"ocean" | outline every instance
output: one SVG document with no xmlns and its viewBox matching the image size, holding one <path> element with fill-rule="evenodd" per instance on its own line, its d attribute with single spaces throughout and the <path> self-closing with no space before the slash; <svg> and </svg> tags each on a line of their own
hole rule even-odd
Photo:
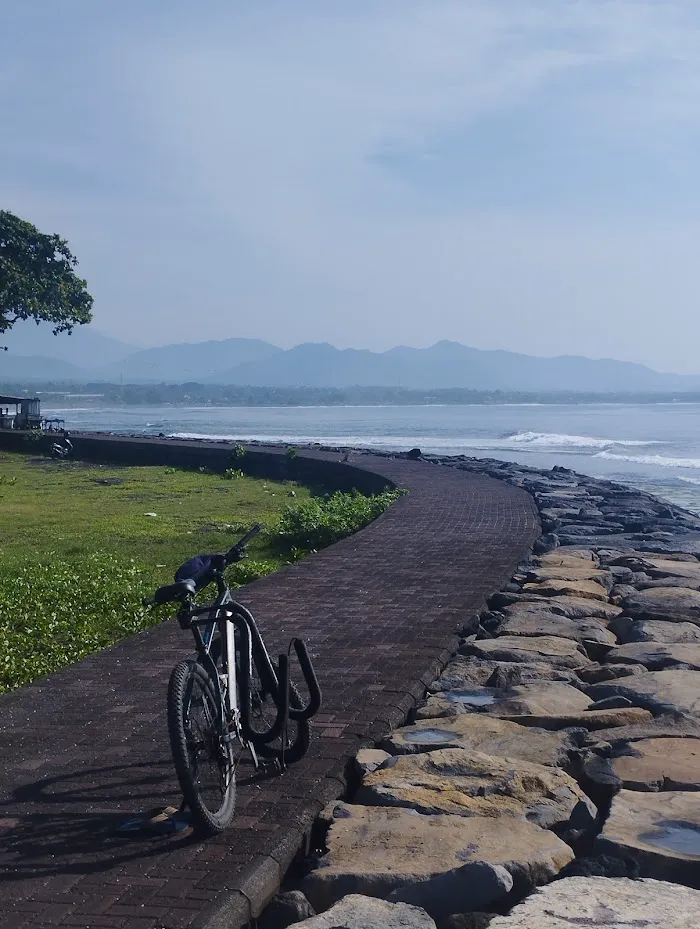
<svg viewBox="0 0 700 929">
<path fill-rule="evenodd" d="M 547 469 L 557 465 L 639 487 L 700 514 L 700 404 L 682 403 L 652 404 L 590 404 L 550 405 L 546 404 L 286 407 L 212 407 L 159 406 L 43 408 L 44 415 L 65 417 L 67 429 L 151 435 L 282 442 L 294 444 L 314 443 L 405 451 L 415 446 L 428 453 L 498 458 Z"/>
</svg>

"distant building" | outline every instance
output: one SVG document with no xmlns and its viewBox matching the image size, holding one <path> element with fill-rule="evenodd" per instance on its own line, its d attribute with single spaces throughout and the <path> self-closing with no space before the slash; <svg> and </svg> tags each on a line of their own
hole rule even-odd
<svg viewBox="0 0 700 929">
<path fill-rule="evenodd" d="M 0 429 L 40 429 L 42 422 L 40 410 L 40 402 L 38 398 L 25 398 L 0 395 Z M 9 406 L 14 406 L 14 412 L 10 413 Z"/>
</svg>

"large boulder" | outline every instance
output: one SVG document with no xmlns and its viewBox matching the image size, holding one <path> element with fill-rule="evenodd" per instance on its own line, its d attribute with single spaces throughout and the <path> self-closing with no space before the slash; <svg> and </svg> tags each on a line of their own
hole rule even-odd
<svg viewBox="0 0 700 929">
<path fill-rule="evenodd" d="M 463 914 L 484 908 L 507 896 L 513 885 L 512 875 L 500 865 L 493 865 L 486 862 L 474 862 L 422 881 L 405 885 L 393 891 L 389 896 L 389 902 L 402 902 L 421 907 L 442 924 L 449 915 L 456 913 Z"/>
<path fill-rule="evenodd" d="M 299 929 L 436 929 L 436 924 L 424 909 L 404 903 L 393 903 L 357 894 L 349 894 L 325 912 L 296 924 Z"/>
<path fill-rule="evenodd" d="M 573 929 L 577 927 L 598 927 L 604 929 L 697 929 L 700 910 L 700 892 L 675 884 L 650 879 L 640 880 L 624 878 L 590 877 L 566 877 L 536 891 L 505 916 L 497 916 L 489 923 L 489 929 Z"/>
<path fill-rule="evenodd" d="M 633 857 L 638 864 L 640 876 L 672 881 L 700 888 L 700 793 L 686 791 L 646 792 L 622 790 L 613 799 L 610 814 L 594 845 L 594 852 L 621 857 Z"/>
<path fill-rule="evenodd" d="M 551 578 L 537 582 L 528 582 L 523 585 L 523 593 L 547 598 L 552 597 L 566 596 L 608 602 L 608 591 L 596 580 L 585 579 L 571 580 Z"/>
<path fill-rule="evenodd" d="M 458 748 L 439 750 L 418 755 L 402 756 L 365 777 L 357 793 L 357 802 L 369 806 L 385 806 L 406 807 L 428 815 L 444 813 L 462 816 L 516 816 L 542 827 L 557 831 L 590 829 L 595 820 L 596 810 L 572 778 L 559 769 L 510 758 L 502 758 Z"/>
<path fill-rule="evenodd" d="M 484 660 L 474 657 L 458 655 L 452 658 L 441 675 L 430 685 L 429 690 L 434 693 L 459 690 L 465 691 L 486 686 L 496 671 L 499 678 L 508 678 L 515 675 L 518 683 L 531 683 L 546 680 L 564 681 L 568 683 L 576 681 L 576 675 L 572 670 L 555 668 L 544 662 L 507 662 Z"/>
<path fill-rule="evenodd" d="M 635 705 L 648 709 L 653 713 L 662 713 L 676 710 L 696 716 L 700 715 L 700 672 L 691 670 L 667 670 L 652 672 L 598 684 L 591 685 L 586 691 L 596 701 L 613 695 L 626 697 Z"/>
<path fill-rule="evenodd" d="M 487 659 L 514 662 L 542 661 L 557 667 L 573 669 L 587 665 L 590 661 L 582 648 L 575 641 L 554 636 L 545 635 L 528 637 L 524 636 L 506 636 L 493 639 L 478 640 L 461 647 L 461 652 Z"/>
<path fill-rule="evenodd" d="M 579 559 L 576 565 L 567 564 L 556 566 L 552 565 L 527 567 L 524 573 L 528 583 L 547 583 L 553 581 L 568 581 L 572 582 L 587 581 L 594 581 L 606 589 L 610 589 L 612 585 L 612 575 L 609 571 L 597 568 L 591 563 L 586 564 Z"/>
<path fill-rule="evenodd" d="M 498 629 L 499 636 L 552 636 L 571 639 L 586 646 L 586 643 L 602 646 L 604 651 L 617 644 L 617 637 L 606 628 L 602 621 L 593 618 L 571 619 L 550 612 L 538 614 L 524 613 L 506 617 Z"/>
<path fill-rule="evenodd" d="M 499 593 L 490 598 L 490 603 L 496 608 L 508 614 L 510 607 L 525 608 L 528 603 L 531 609 L 536 610 L 546 609 L 572 619 L 595 616 L 602 619 L 611 620 L 623 612 L 622 608 L 613 604 L 601 601 L 572 596 L 543 597 L 532 593 Z"/>
<path fill-rule="evenodd" d="M 674 622 L 689 622 L 700 624 L 700 591 L 690 589 L 679 586 L 647 589 L 625 599 L 622 604 L 625 613 L 636 619 L 656 620 Z"/>
<path fill-rule="evenodd" d="M 524 729 L 521 725 L 484 714 L 471 713 L 443 720 L 439 724 L 429 721 L 419 721 L 413 725 L 394 730 L 383 742 L 381 746 L 394 755 L 414 754 L 442 748 L 460 748 L 475 752 L 558 767 L 567 765 L 572 751 L 577 747 L 576 740 L 569 734 Z"/>
<path fill-rule="evenodd" d="M 575 728 L 585 729 L 591 732 L 616 727 L 647 722 L 652 719 L 652 714 L 647 710 L 637 707 L 630 706 L 605 709 L 592 709 L 585 711 L 569 713 L 523 714 L 511 717 L 522 726 L 541 728 L 554 731 Z M 606 737 L 601 735 L 601 739 Z"/>
<path fill-rule="evenodd" d="M 643 722 L 630 724 L 608 729 L 603 732 L 588 735 L 584 740 L 585 745 L 595 745 L 602 740 L 615 752 L 619 748 L 625 748 L 629 743 L 647 739 L 678 739 L 683 738 L 700 739 L 700 720 L 688 715 L 678 712 L 665 713 Z"/>
<path fill-rule="evenodd" d="M 612 663 L 633 664 L 641 664 L 651 671 L 663 670 L 668 668 L 677 667 L 694 670 L 700 670 L 700 643 L 685 643 L 673 644 L 650 642 L 638 642 L 623 645 L 617 648 L 608 655 L 608 661 Z"/>
<path fill-rule="evenodd" d="M 574 857 L 571 849 L 553 833 L 514 817 L 466 817 L 447 815 L 426 816 L 407 809 L 350 805 L 339 802 L 332 807 L 334 818 L 327 837 L 328 852 L 321 860 L 318 868 L 304 878 L 301 888 L 317 911 L 323 910 L 348 893 L 363 893 L 384 898 L 399 887 L 451 871 L 467 863 L 483 861 L 504 867 L 513 877 L 515 893 L 526 893 L 533 885 L 548 882 Z"/>
<path fill-rule="evenodd" d="M 700 625 L 687 622 L 673 622 L 654 620 L 635 620 L 631 617 L 621 616 L 611 622 L 609 628 L 617 636 L 619 643 L 626 644 L 636 642 L 655 642 L 671 644 L 694 643 L 700 644 Z"/>
<path fill-rule="evenodd" d="M 613 771 L 625 788 L 644 791 L 685 790 L 695 791 L 700 790 L 700 740 L 688 738 L 650 738 L 618 745 L 610 762 Z"/>
</svg>

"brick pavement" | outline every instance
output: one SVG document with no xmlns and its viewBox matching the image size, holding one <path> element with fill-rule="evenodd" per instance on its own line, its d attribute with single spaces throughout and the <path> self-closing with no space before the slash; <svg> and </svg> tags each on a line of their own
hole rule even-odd
<svg viewBox="0 0 700 929">
<path fill-rule="evenodd" d="M 356 750 L 400 723 L 456 645 L 455 630 L 460 620 L 482 606 L 485 597 L 504 583 L 539 531 L 534 505 L 527 493 L 489 478 L 420 462 L 356 455 L 351 464 L 383 475 L 411 492 L 363 532 L 241 590 L 239 599 L 255 612 L 273 654 L 285 647 L 292 635 L 301 634 L 310 646 L 324 694 L 324 705 L 314 724 L 309 755 L 281 777 L 257 778 L 244 771 L 234 825 L 218 838 L 118 836 L 114 828 L 129 816 L 179 801 L 165 727 L 165 694 L 170 668 L 190 650 L 190 637 L 171 621 L 0 699 L 0 924 L 7 929 L 40 929 L 51 926 L 167 929 L 235 927 L 255 915 L 275 890 L 321 806 L 344 792 L 346 762 Z"/>
</svg>

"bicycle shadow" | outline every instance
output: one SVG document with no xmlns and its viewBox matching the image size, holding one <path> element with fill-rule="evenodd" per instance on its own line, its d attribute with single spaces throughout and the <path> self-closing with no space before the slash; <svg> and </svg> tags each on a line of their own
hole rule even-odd
<svg viewBox="0 0 700 929">
<path fill-rule="evenodd" d="M 43 778 L 15 789 L 5 802 L 0 802 L 0 882 L 61 874 L 84 874 L 104 871 L 142 859 L 153 859 L 204 842 L 218 841 L 218 837 L 206 839 L 189 828 L 178 831 L 147 828 L 134 830 L 127 827 L 136 819 L 148 819 L 150 814 L 166 807 L 179 805 L 180 795 L 173 773 L 172 760 L 166 759 L 159 762 L 120 764 L 89 769 Z M 252 765 L 240 764 L 236 780 L 240 787 L 255 786 L 270 777 L 266 772 L 256 772 Z"/>
</svg>

